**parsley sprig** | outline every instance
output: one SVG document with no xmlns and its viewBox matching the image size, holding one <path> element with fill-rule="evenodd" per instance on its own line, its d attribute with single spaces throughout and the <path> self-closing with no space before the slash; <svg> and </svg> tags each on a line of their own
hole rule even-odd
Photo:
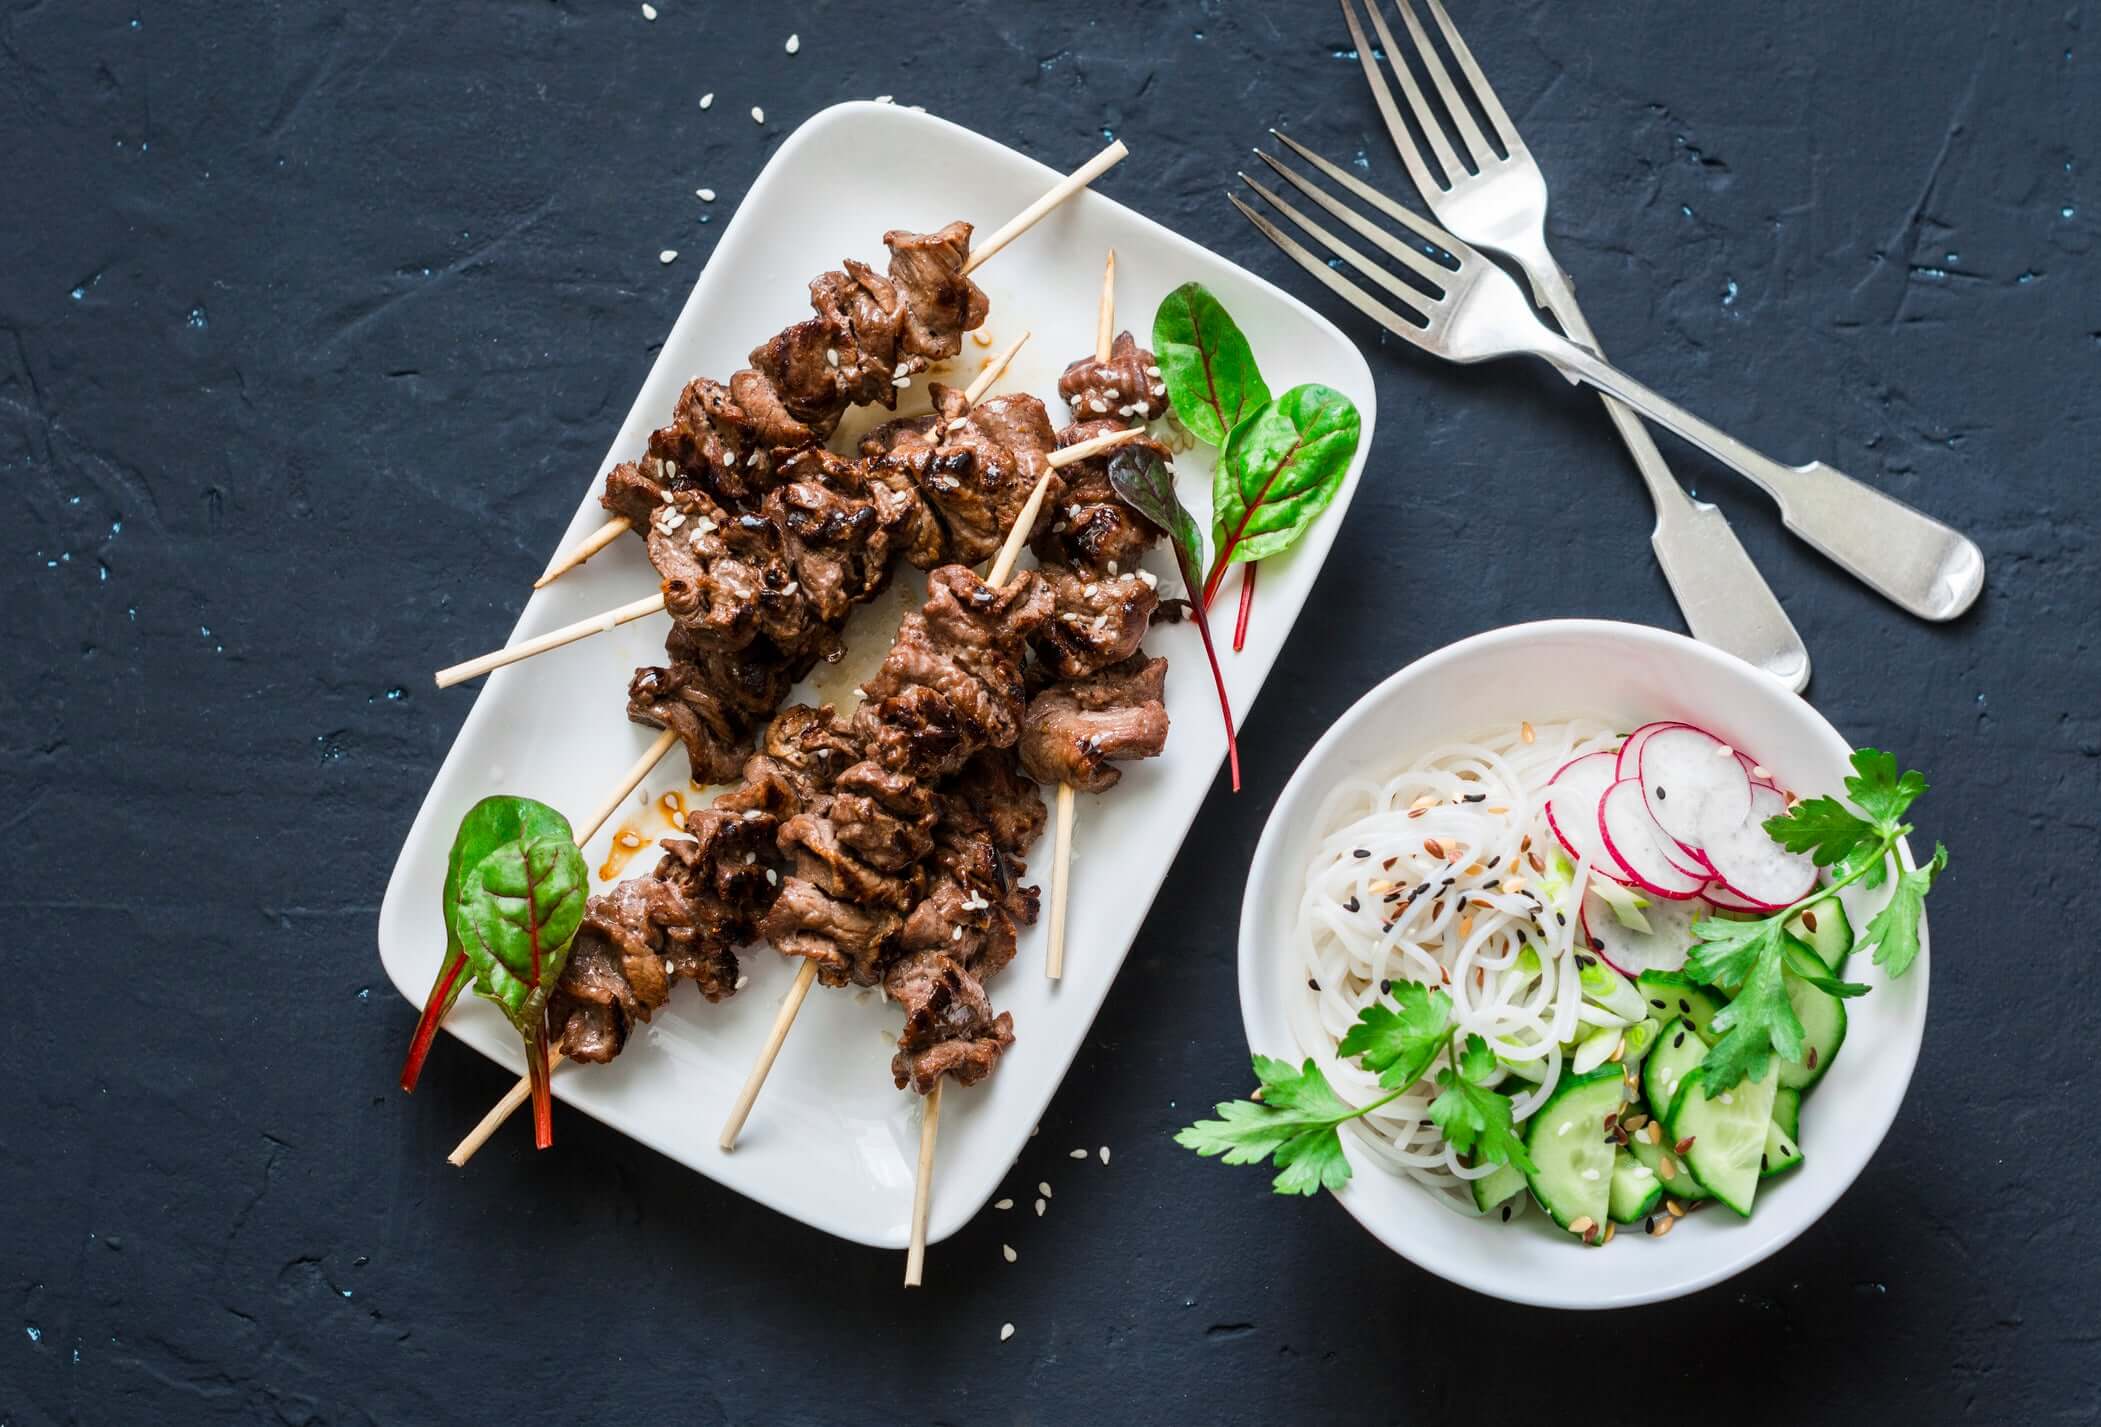
<svg viewBox="0 0 2101 1427">
<path fill-rule="evenodd" d="M 1312 1195 L 1322 1188 L 1340 1190 L 1352 1174 L 1341 1143 L 1340 1126 L 1396 1099 L 1418 1084 L 1441 1055 L 1450 1061 L 1434 1073 L 1439 1092 L 1426 1111 L 1453 1148 L 1481 1163 L 1508 1163 L 1528 1172 L 1533 1168 L 1514 1125 L 1512 1099 L 1489 1088 L 1502 1072 L 1487 1042 L 1477 1034 L 1461 1035 L 1451 1022 L 1452 1001 L 1444 991 L 1407 981 L 1393 987 L 1391 1007 L 1382 1002 L 1365 1007 L 1338 1046 L 1338 1053 L 1377 1073 L 1386 1093 L 1362 1106 L 1352 1106 L 1338 1095 L 1311 1057 L 1295 1068 L 1289 1061 L 1254 1055 L 1253 1068 L 1260 1085 L 1255 1098 L 1217 1104 L 1218 1119 L 1198 1121 L 1177 1133 L 1176 1142 L 1205 1156 L 1219 1156 L 1227 1164 L 1251 1164 L 1271 1160 L 1280 1171 L 1272 1183 L 1276 1193 Z"/>
<path fill-rule="evenodd" d="M 1830 994 L 1849 998 L 1867 993 L 1865 984 L 1838 981 L 1784 929 L 1798 915 L 1855 883 L 1872 888 L 1884 883 L 1897 842 L 1914 829 L 1901 819 L 1929 786 L 1917 770 L 1898 774 L 1893 754 L 1862 748 L 1851 756 L 1855 774 L 1844 781 L 1851 808 L 1828 795 L 1807 800 L 1763 823 L 1766 832 L 1790 851 L 1808 854 L 1830 879 L 1791 906 L 1756 920 L 1702 919 L 1690 929 L 1696 941 L 1685 968 L 1689 975 L 1729 992 L 1734 999 L 1714 1017 L 1713 1027 L 1723 1033 L 1703 1061 L 1706 1084 L 1715 1093 L 1763 1075 L 1774 1053 L 1791 1062 L 1804 1055 L 1803 1028 L 1786 994 L 1784 971 Z M 1938 844 L 1934 855 L 1922 868 L 1898 871 L 1890 900 L 1868 925 L 1860 942 L 1892 978 L 1904 975 L 1919 953 L 1918 928 L 1925 897 L 1948 860 L 1946 847 Z"/>
</svg>

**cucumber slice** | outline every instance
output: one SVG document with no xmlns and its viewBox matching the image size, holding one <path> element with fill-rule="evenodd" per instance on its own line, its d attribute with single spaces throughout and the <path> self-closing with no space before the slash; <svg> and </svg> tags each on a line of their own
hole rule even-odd
<svg viewBox="0 0 2101 1427">
<path fill-rule="evenodd" d="M 1594 1243 L 1603 1237 L 1589 1232 L 1603 1227 L 1609 1215 L 1609 1200 L 1616 1149 L 1604 1132 L 1604 1118 L 1624 1109 L 1626 1084 L 1617 1065 L 1583 1076 L 1567 1077 L 1527 1123 L 1526 1150 L 1535 1167 L 1527 1179 L 1533 1195 L 1558 1225 L 1583 1234 Z"/>
<path fill-rule="evenodd" d="M 1804 982 L 1790 970 L 1783 970 L 1783 984 L 1791 1005 L 1804 1030 L 1804 1052 L 1801 1061 L 1781 1063 L 1779 1085 L 1798 1090 L 1813 1086 L 1824 1075 L 1843 1043 L 1847 1032 L 1848 1014 L 1842 1000 Z M 1815 951 L 1796 941 L 1791 949 L 1805 958 L 1815 959 Z"/>
<path fill-rule="evenodd" d="M 1506 1163 L 1497 1166 L 1486 1176 L 1469 1181 L 1477 1212 L 1485 1215 L 1527 1187 L 1523 1172 Z"/>
<path fill-rule="evenodd" d="M 1667 1134 L 1676 1142 L 1693 1141 L 1682 1160 L 1695 1179 L 1708 1193 L 1743 1217 L 1748 1217 L 1755 1199 L 1780 1069 L 1776 1060 L 1758 1082 L 1746 1080 L 1710 1099 L 1706 1092 L 1706 1070 L 1697 1068 L 1684 1077 L 1666 1120 Z"/>
<path fill-rule="evenodd" d="M 1800 1141 L 1799 1114 L 1802 1093 L 1794 1088 L 1783 1086 L 1775 1092 L 1774 1120 L 1790 1140 Z"/>
<path fill-rule="evenodd" d="M 1842 903 L 1834 897 L 1800 913 L 1786 924 L 1785 930 L 1808 945 L 1835 976 L 1841 973 L 1853 947 L 1854 935 Z"/>
<path fill-rule="evenodd" d="M 1689 1022 L 1702 1040 L 1711 1043 L 1710 1022 L 1726 1003 L 1713 989 L 1696 982 L 1681 973 L 1651 971 L 1643 973 L 1637 980 L 1637 989 L 1647 1009 L 1645 1013 L 1664 1019 L 1679 1017 Z"/>
<path fill-rule="evenodd" d="M 1665 1117 L 1663 1112 L 1673 1103 L 1681 1082 L 1705 1057 L 1708 1047 L 1682 1019 L 1673 1019 L 1663 1026 L 1655 1046 L 1649 1053 L 1642 1067 L 1641 1078 L 1644 1097 L 1659 1120 Z"/>
<path fill-rule="evenodd" d="M 1799 1144 L 1799 1110 L 1801 1095 L 1799 1090 L 1783 1086 L 1776 1091 L 1772 1123 L 1768 1131 L 1761 1172 L 1761 1178 L 1770 1177 L 1801 1162 L 1803 1157 Z"/>
<path fill-rule="evenodd" d="M 1642 1163 L 1624 1149 L 1617 1154 L 1612 1175 L 1609 1202 L 1610 1217 L 1617 1223 L 1628 1225 L 1638 1223 L 1655 1211 L 1663 1196 L 1663 1185 L 1653 1169 Z"/>
<path fill-rule="evenodd" d="M 1661 1022 L 1655 1017 L 1651 1016 L 1628 1028 L 1625 1034 L 1625 1050 L 1620 1063 L 1623 1073 L 1637 1074 L 1649 1052 L 1657 1042 L 1661 1029 Z"/>
<path fill-rule="evenodd" d="M 1630 1136 L 1627 1150 L 1639 1163 L 1654 1172 L 1662 1191 L 1685 1204 L 1709 1197 L 1674 1154 L 1671 1141 L 1661 1120 L 1652 1120 Z M 1652 1128 L 1655 1134 L 1654 1140 L 1649 1137 Z"/>
</svg>

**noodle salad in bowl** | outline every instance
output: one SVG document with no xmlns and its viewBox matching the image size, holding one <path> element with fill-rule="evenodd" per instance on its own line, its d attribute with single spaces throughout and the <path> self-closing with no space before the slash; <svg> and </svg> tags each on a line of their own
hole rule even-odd
<svg viewBox="0 0 2101 1427">
<path fill-rule="evenodd" d="M 1807 705 L 1751 666 L 1674 634 L 1599 621 L 1555 621 L 1480 635 L 1420 660 L 1368 694 L 1314 748 L 1279 800 L 1256 854 L 1242 915 L 1240 977 L 1256 1087 L 1178 1134 L 1179 1143 L 1230 1164 L 1272 1164 L 1279 1194 L 1331 1192 L 1388 1244 L 1434 1272 L 1516 1301 L 1583 1307 L 1664 1299 L 1725 1277 L 1788 1242 L 1840 1195 L 1889 1128 L 1915 1060 L 1925 1012 L 1924 899 L 1947 854 L 1912 862 L 1907 818 L 1926 781 L 1876 749 L 1853 750 Z M 1571 1255 L 1617 1241 L 1659 1244 L 1652 1254 Z"/>
</svg>

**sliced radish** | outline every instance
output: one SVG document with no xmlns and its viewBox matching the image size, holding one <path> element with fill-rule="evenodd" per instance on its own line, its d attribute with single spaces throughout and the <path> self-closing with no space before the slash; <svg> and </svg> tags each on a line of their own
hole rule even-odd
<svg viewBox="0 0 2101 1427">
<path fill-rule="evenodd" d="M 1751 788 L 1748 771 L 1722 740 L 1703 730 L 1687 725 L 1660 731 L 1645 740 L 1638 756 L 1638 778 L 1650 815 L 1664 832 L 1688 849 L 1701 850 L 1713 839 L 1727 836 L 1743 824 L 1750 811 Z"/>
<path fill-rule="evenodd" d="M 1663 850 L 1668 836 L 1648 813 L 1641 783 L 1634 778 L 1615 782 L 1598 803 L 1599 831 L 1613 860 L 1644 890 L 1661 897 L 1677 900 L 1693 897 L 1705 886 L 1706 877 L 1689 874 L 1678 868 Z"/>
<path fill-rule="evenodd" d="M 1651 928 L 1647 933 L 1623 926 L 1601 899 L 1586 897 L 1581 912 L 1583 934 L 1590 949 L 1629 979 L 1648 971 L 1678 971 L 1687 959 L 1692 939 L 1689 927 L 1707 913 L 1707 907 L 1695 900 L 1652 903 L 1643 913 Z"/>
<path fill-rule="evenodd" d="M 1641 725 L 1632 731 L 1623 743 L 1618 753 L 1617 779 L 1638 777 L 1641 747 L 1649 737 L 1664 730 L 1690 726 L 1676 721 L 1659 721 Z"/>
<path fill-rule="evenodd" d="M 1790 852 L 1764 831 L 1764 821 L 1785 811 L 1785 795 L 1766 787 L 1753 787 L 1748 817 L 1724 836 L 1709 840 L 1702 852 L 1728 891 L 1760 910 L 1774 910 L 1798 900 L 1814 886 L 1817 872 L 1809 856 Z"/>
<path fill-rule="evenodd" d="M 1716 880 L 1711 882 L 1700 892 L 1700 898 L 1715 909 L 1725 911 L 1751 913 L 1762 913 L 1768 909 L 1752 903 L 1735 894 L 1722 882 Z"/>
<path fill-rule="evenodd" d="M 1598 829 L 1598 804 L 1607 789 L 1616 781 L 1616 755 L 1608 751 L 1581 756 L 1564 765 L 1550 781 L 1544 807 L 1550 827 L 1572 859 L 1587 863 L 1591 870 L 1623 884 L 1629 881 L 1606 847 Z"/>
</svg>

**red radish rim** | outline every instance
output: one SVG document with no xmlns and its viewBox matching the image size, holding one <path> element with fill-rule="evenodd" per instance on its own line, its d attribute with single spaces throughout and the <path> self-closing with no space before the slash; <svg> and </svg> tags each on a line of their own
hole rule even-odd
<svg viewBox="0 0 2101 1427">
<path fill-rule="evenodd" d="M 1659 720 L 1640 725 L 1630 732 L 1617 752 L 1618 761 L 1616 765 L 1617 780 L 1638 774 L 1638 760 L 1640 747 L 1652 734 L 1674 727 L 1696 727 L 1679 720 Z M 1627 772 L 1627 761 L 1631 756 L 1636 762 L 1635 773 Z"/>
<path fill-rule="evenodd" d="M 1569 769 L 1588 759 L 1617 756 L 1613 751 L 1607 750 L 1578 756 L 1568 761 L 1549 779 L 1543 807 L 1550 829 L 1562 847 L 1574 861 L 1583 862 L 1586 856 L 1566 834 L 1554 812 L 1553 786 Z M 1589 863 L 1590 870 L 1622 886 L 1633 887 L 1636 883 L 1614 871 L 1600 859 L 1592 858 Z M 1606 856 L 1611 857 L 1608 843 Z"/>
<path fill-rule="evenodd" d="M 1637 780 L 1624 779 L 1615 782 L 1599 800 L 1598 811 L 1599 832 L 1608 852 L 1633 880 L 1632 884 L 1645 892 L 1670 900 L 1687 900 L 1697 895 L 1705 881 L 1697 881 L 1690 888 L 1672 889 L 1666 888 L 1644 877 L 1631 865 L 1620 851 L 1605 824 L 1604 806 L 1613 789 L 1628 783 L 1636 784 L 1637 793 L 1641 791 Z M 1656 831 L 1656 845 L 1665 865 L 1680 871 L 1663 852 L 1662 844 L 1672 839 L 1658 827 Z M 1641 810 L 1647 816 L 1645 799 Z"/>
</svg>

